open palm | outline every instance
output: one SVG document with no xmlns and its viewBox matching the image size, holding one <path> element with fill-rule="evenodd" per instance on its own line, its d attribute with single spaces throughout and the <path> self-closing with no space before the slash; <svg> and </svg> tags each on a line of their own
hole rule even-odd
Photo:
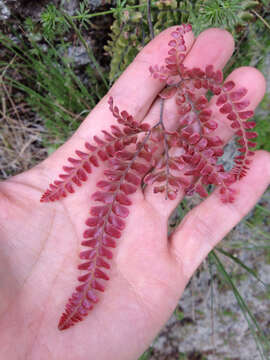
<svg viewBox="0 0 270 360">
<path fill-rule="evenodd" d="M 40 204 L 39 199 L 49 182 L 56 178 L 65 159 L 77 149 L 82 149 L 83 143 L 110 126 L 114 121 L 109 111 L 106 96 L 89 115 L 71 139 L 44 162 L 27 172 L 0 183 L 0 268 L 1 288 L 0 311 L 0 357 L 4 359 L 55 359 L 59 360 L 112 359 L 136 359 L 150 343 L 172 312 L 192 274 L 209 252 L 244 215 L 251 209 L 268 185 L 270 178 L 270 155 L 264 152 L 257 152 L 248 175 L 234 186 L 239 193 L 235 203 L 226 205 L 221 203 L 216 192 L 190 212 L 168 241 L 167 234 L 167 221 L 172 211 L 181 199 L 181 193 L 175 201 L 165 201 L 162 195 L 152 193 L 151 188 L 132 195 L 132 209 L 119 245 L 115 252 L 106 291 L 94 309 L 84 321 L 64 332 L 57 330 L 57 323 L 66 302 L 77 281 L 81 235 L 85 227 L 84 222 L 90 207 L 90 196 L 95 190 L 95 185 L 103 171 L 102 167 L 97 168 L 87 183 L 74 194 L 56 203 Z M 158 118 L 158 102 L 155 98 L 163 85 L 149 77 L 149 65 L 162 62 L 166 55 L 168 39 L 172 29 L 168 29 L 146 46 L 110 91 L 120 109 L 125 109 L 137 119 L 152 123 Z M 213 64 L 215 68 L 222 68 L 233 53 L 233 39 L 225 30 L 211 29 L 204 32 L 195 40 L 192 34 L 187 34 L 186 39 L 189 52 L 184 62 L 187 67 L 204 67 L 208 64 Z M 251 110 L 255 108 L 263 96 L 265 86 L 263 76 L 254 68 L 241 68 L 231 73 L 230 78 L 247 88 Z M 174 105 L 170 102 L 165 112 L 169 127 L 176 118 Z M 231 136 L 228 125 L 220 126 L 219 134 L 226 142 Z"/>
</svg>

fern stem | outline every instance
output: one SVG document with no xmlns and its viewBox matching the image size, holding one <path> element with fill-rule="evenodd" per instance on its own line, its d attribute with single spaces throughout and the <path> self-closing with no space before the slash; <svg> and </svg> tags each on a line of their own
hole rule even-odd
<svg viewBox="0 0 270 360">
<path fill-rule="evenodd" d="M 89 19 L 93 17 L 108 15 L 113 14 L 116 12 L 120 12 L 120 11 L 136 9 L 145 7 L 147 5 L 145 4 L 138 4 L 140 5 L 128 6 L 124 7 L 126 8 L 118 9 L 113 9 L 101 12 L 99 12 L 92 14 L 88 14 L 84 15 L 84 18 Z M 74 15 L 76 16 L 72 16 L 72 19 L 81 19 L 81 15 Z"/>
<path fill-rule="evenodd" d="M 212 346 L 215 352 L 216 349 L 215 346 L 215 332 L 214 313 L 214 285 L 213 266 L 213 262 L 211 258 L 212 257 L 208 257 L 208 268 L 210 276 L 210 293 L 211 301 L 210 305 L 211 311 L 211 336 Z"/>
<path fill-rule="evenodd" d="M 164 145 L 166 161 L 166 185 L 165 196 L 165 200 L 169 199 L 168 198 L 168 187 L 169 169 L 169 149 L 168 144 L 166 131 L 163 120 L 164 108 L 164 104 L 165 100 L 163 99 L 161 100 L 160 113 L 160 118 L 159 122 L 163 130 L 164 134 Z"/>
<path fill-rule="evenodd" d="M 268 29 L 269 31 L 270 29 L 270 24 L 259 14 L 254 10 L 250 11 L 255 15 L 256 15 L 259 20 L 263 22 L 263 23 Z"/>
<path fill-rule="evenodd" d="M 155 38 L 154 37 L 154 32 L 151 16 L 151 0 L 147 0 L 147 18 L 149 30 L 151 39 Z"/>
</svg>

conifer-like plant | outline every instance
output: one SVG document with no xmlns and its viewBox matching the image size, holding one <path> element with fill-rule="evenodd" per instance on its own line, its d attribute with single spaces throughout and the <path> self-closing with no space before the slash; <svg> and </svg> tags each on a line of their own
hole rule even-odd
<svg viewBox="0 0 270 360">
<path fill-rule="evenodd" d="M 108 271 L 113 254 L 112 249 L 116 247 L 125 226 L 125 220 L 132 209 L 132 195 L 138 188 L 153 184 L 154 193 L 164 193 L 164 199 L 175 199 L 179 190 L 187 195 L 198 193 L 202 198 L 208 195 L 208 185 L 218 186 L 221 202 L 232 203 L 236 195 L 231 185 L 246 175 L 252 157 L 255 153 L 251 150 L 256 144 L 253 139 L 258 135 L 252 130 L 256 123 L 248 119 L 253 116 L 253 111 L 246 109 L 250 102 L 246 99 L 247 89 L 239 86 L 232 81 L 223 82 L 223 76 L 221 70 L 215 70 L 210 63 L 205 69 L 194 68 L 188 69 L 182 64 L 186 54 L 184 35 L 191 30 L 191 25 L 181 25 L 171 33 L 168 55 L 163 66 L 150 66 L 150 74 L 165 85 L 160 94 L 160 117 L 152 127 L 148 124 L 139 122 L 124 110 L 120 111 L 111 97 L 108 102 L 110 110 L 116 120 L 116 124 L 111 126 L 110 131 L 104 129 L 102 138 L 95 135 L 92 143 L 86 141 L 84 151 L 76 150 L 76 158 L 72 157 L 68 158 L 69 165 L 63 167 L 63 174 L 59 175 L 60 179 L 53 182 L 41 198 L 42 202 L 56 201 L 75 191 L 76 186 L 80 186 L 87 181 L 89 176 L 102 161 L 106 164 L 103 178 L 97 182 L 97 190 L 91 197 L 97 204 L 90 209 L 90 215 L 85 222 L 86 228 L 83 234 L 82 246 L 88 249 L 80 253 L 81 264 L 77 267 L 83 272 L 78 279 L 80 283 L 70 297 L 59 323 L 59 330 L 66 329 L 83 319 L 98 301 L 98 293 L 105 291 L 104 282 L 109 280 Z M 236 135 L 239 146 L 239 155 L 235 157 L 235 166 L 227 172 L 218 161 L 223 154 L 223 141 L 214 133 L 219 124 L 213 118 L 207 97 L 202 94 L 209 92 L 216 96 L 216 103 L 221 114 L 230 121 L 230 125 Z M 165 126 L 163 116 L 164 102 L 170 98 L 174 98 L 179 115 L 175 131 L 168 131 Z"/>
</svg>

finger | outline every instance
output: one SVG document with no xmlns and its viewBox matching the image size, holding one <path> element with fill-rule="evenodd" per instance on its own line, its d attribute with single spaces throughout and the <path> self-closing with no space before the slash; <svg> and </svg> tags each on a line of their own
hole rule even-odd
<svg viewBox="0 0 270 360">
<path fill-rule="evenodd" d="M 171 32 L 176 28 L 172 27 L 161 33 L 144 48 L 117 81 L 109 92 L 90 113 L 76 132 L 69 141 L 64 144 L 39 166 L 39 171 L 47 173 L 49 169 L 52 178 L 56 176 L 60 170 L 64 159 L 77 149 L 84 151 L 84 142 L 92 139 L 93 135 L 99 135 L 103 129 L 109 130 L 109 126 L 115 122 L 107 103 L 110 96 L 114 97 L 114 103 L 118 106 L 120 110 L 126 110 L 130 114 L 138 121 L 143 119 L 149 108 L 164 84 L 152 78 L 149 71 L 149 66 L 157 64 L 163 64 L 168 50 L 168 44 Z M 192 46 L 194 39 L 193 33 L 189 32 L 184 35 L 187 51 L 188 52 Z"/>
<path fill-rule="evenodd" d="M 212 64 L 215 69 L 222 69 L 233 54 L 234 48 L 234 41 L 230 33 L 224 30 L 214 28 L 206 30 L 199 35 L 190 51 L 184 60 L 183 64 L 188 68 L 198 67 L 204 70 L 207 65 Z M 166 104 L 164 110 L 164 116 L 166 129 L 173 130 L 175 126 L 176 120 L 179 116 L 177 110 L 177 106 L 174 97 L 170 99 L 166 100 Z M 160 104 L 160 99 L 157 99 L 146 117 L 144 121 L 148 123 L 152 126 L 159 120 Z"/>
<path fill-rule="evenodd" d="M 238 192 L 234 203 L 225 204 L 221 202 L 219 194 L 217 190 L 199 205 L 188 213 L 172 236 L 170 250 L 172 256 L 181 266 L 188 280 L 189 278 L 207 255 L 213 248 L 252 208 L 266 189 L 270 182 L 270 154 L 264 151 L 257 151 L 249 171 L 247 175 L 232 186 Z"/>
<path fill-rule="evenodd" d="M 224 30 L 218 29 L 210 29 L 201 33 L 195 42 L 191 50 L 184 61 L 184 65 L 190 68 L 197 67 L 204 69 L 208 64 L 212 64 L 216 70 L 223 68 L 232 55 L 234 48 L 234 42 L 231 34 Z M 176 199 L 164 202 L 164 193 L 153 194 L 153 186 L 147 186 L 145 193 L 145 199 L 150 202 L 152 206 L 154 206 L 157 211 L 164 216 L 168 217 L 177 204 L 181 199 L 184 193 L 180 191 Z M 175 123 L 177 116 L 176 105 L 174 99 L 168 99 L 164 109 L 164 117 L 167 121 L 166 126 L 170 128 L 172 127 L 171 123 Z M 153 118 L 158 119 L 159 107 L 160 102 L 158 99 L 155 105 L 154 105 L 146 119 L 147 122 L 153 123 Z"/>
<path fill-rule="evenodd" d="M 240 100 L 248 100 L 251 104 L 244 110 L 254 110 L 263 98 L 266 86 L 264 77 L 257 69 L 250 67 L 242 67 L 233 71 L 224 82 L 232 80 L 236 85 L 235 89 L 244 88 L 248 90 L 247 95 Z M 183 191 L 179 191 L 178 197 L 174 200 L 164 200 L 165 196 L 164 193 L 153 193 L 153 189 L 154 185 L 148 187 L 145 191 L 145 197 L 159 212 L 159 213 L 168 218 L 173 210 L 182 199 L 184 195 Z M 233 130 L 230 126 L 231 122 L 225 117 L 227 116 L 219 112 L 220 107 L 216 106 L 217 96 L 215 96 L 211 99 L 210 106 L 213 114 L 213 118 L 218 122 L 218 128 L 212 135 L 218 135 L 225 143 L 229 141 L 233 135 Z M 174 108 L 175 107 L 175 103 L 174 99 L 169 99 L 170 103 L 168 105 L 168 111 L 164 118 L 169 119 L 172 123 L 172 121 L 176 122 L 178 116 Z M 160 103 L 156 103 L 153 108 L 153 114 L 155 110 L 157 117 L 160 106 Z M 191 56 L 196 44 L 196 42 L 190 53 Z M 149 117 L 153 115 L 150 113 Z"/>
<path fill-rule="evenodd" d="M 247 94 L 238 101 L 249 100 L 249 105 L 243 110 L 255 110 L 258 105 L 263 98 L 266 88 L 266 84 L 264 76 L 256 68 L 250 67 L 242 67 L 235 70 L 226 78 L 225 82 L 232 81 L 236 84 L 235 88 L 232 91 L 242 88 L 247 89 Z M 217 135 L 226 143 L 230 140 L 234 133 L 231 127 L 231 122 L 227 119 L 226 115 L 222 114 L 219 109 L 222 107 L 216 105 L 217 100 L 218 96 L 213 96 L 210 102 L 210 108 L 212 111 L 213 117 L 218 124 L 218 128 L 214 131 L 212 135 L 216 136 Z"/>
<path fill-rule="evenodd" d="M 177 27 L 172 27 L 162 32 L 147 45 L 143 49 L 116 82 L 108 93 L 88 116 L 81 127 L 77 132 L 78 135 L 84 136 L 84 131 L 90 127 L 95 134 L 99 132 L 104 126 L 108 127 L 113 121 L 107 102 L 109 97 L 113 97 L 114 103 L 118 106 L 120 110 L 125 110 L 130 114 L 139 122 L 144 118 L 157 95 L 164 86 L 162 82 L 156 80 L 151 77 L 149 69 L 151 65 L 159 64 L 163 64 L 165 59 L 168 55 L 168 44 L 172 31 Z M 188 32 L 184 36 L 186 48 L 186 53 L 188 53 L 194 42 L 194 36 L 192 32 Z"/>
<path fill-rule="evenodd" d="M 266 84 L 264 76 L 256 69 L 252 67 L 242 67 L 233 71 L 224 82 L 232 80 L 236 85 L 234 90 L 242 88 L 247 89 L 247 95 L 240 100 L 248 100 L 250 104 L 243 110 L 252 110 L 254 111 L 263 98 L 265 92 Z M 212 110 L 213 118 L 218 124 L 218 128 L 210 136 L 219 136 L 225 144 L 231 139 L 234 134 L 234 132 L 230 125 L 231 125 L 231 121 L 227 119 L 226 114 L 222 114 L 219 110 L 221 108 L 216 105 L 217 97 L 219 96 L 215 96 L 211 99 L 210 108 Z M 166 201 L 166 206 L 164 206 L 164 194 L 153 194 L 153 185 L 146 191 L 151 192 L 148 196 L 153 198 L 153 201 L 157 201 L 163 212 L 166 211 L 169 216 L 172 211 L 183 198 L 183 192 L 180 192 L 175 200 Z"/>
<path fill-rule="evenodd" d="M 178 27 L 176 26 L 169 28 L 162 32 L 156 37 L 141 51 L 114 85 L 109 92 L 108 96 L 112 96 L 120 108 L 124 108 L 135 117 L 137 121 L 142 120 L 145 116 L 157 95 L 164 86 L 164 83 L 156 80 L 151 76 L 149 70 L 150 66 L 164 64 L 165 59 L 168 55 L 168 43 L 171 39 L 171 33 Z M 185 53 L 187 54 L 190 50 L 194 42 L 194 36 L 191 30 L 184 35 L 186 49 Z"/>
<path fill-rule="evenodd" d="M 212 28 L 204 31 L 200 34 L 193 45 L 192 49 L 187 56 L 184 61 L 184 65 L 188 68 L 199 67 L 204 69 L 206 65 L 212 64 L 215 69 L 222 69 L 225 65 L 232 55 L 234 50 L 234 42 L 233 38 L 231 34 L 225 30 L 220 29 L 216 28 Z"/>
</svg>

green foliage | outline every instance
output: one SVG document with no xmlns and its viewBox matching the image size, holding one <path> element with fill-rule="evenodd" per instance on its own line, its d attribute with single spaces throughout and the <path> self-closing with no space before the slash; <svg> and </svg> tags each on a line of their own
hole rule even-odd
<svg viewBox="0 0 270 360">
<path fill-rule="evenodd" d="M 254 210 L 251 218 L 249 221 L 250 224 L 254 226 L 262 226 L 265 224 L 266 224 L 270 223 L 270 211 L 264 207 L 261 206 L 257 204 Z"/>
<path fill-rule="evenodd" d="M 121 12 L 115 12 L 114 15 L 115 20 L 111 28 L 111 39 L 105 49 L 111 55 L 110 78 L 112 84 L 115 80 L 132 61 L 137 54 L 150 40 L 149 28 L 147 18 L 146 0 L 127 0 L 126 3 L 130 6 L 141 5 L 141 9 L 127 9 Z M 164 29 L 177 23 L 181 24 L 181 12 L 177 10 L 180 3 L 178 0 L 166 1 L 159 0 L 152 2 L 152 19 L 155 36 Z"/>
<path fill-rule="evenodd" d="M 48 130 L 48 137 L 44 139 L 44 144 L 48 147 L 49 153 L 65 141 L 77 128 L 81 121 L 90 110 L 103 97 L 107 90 L 106 73 L 100 69 L 91 49 L 82 36 L 80 31 L 74 22 L 54 6 L 51 3 L 41 15 L 41 22 L 34 22 L 31 18 L 26 19 L 24 26 L 24 37 L 18 34 L 16 43 L 1 33 L 0 42 L 17 59 L 12 66 L 20 76 L 14 78 L 6 74 L 4 81 L 25 93 L 27 102 L 43 121 Z M 91 61 L 84 69 L 84 78 L 79 76 L 74 63 L 69 54 L 69 48 L 72 44 L 64 39 L 65 30 L 73 28 L 78 39 L 76 45 L 83 45 Z M 17 78 L 24 79 L 20 82 Z"/>
<path fill-rule="evenodd" d="M 41 15 L 41 21 L 43 28 L 43 33 L 44 37 L 51 41 L 55 39 L 59 35 L 63 36 L 63 34 L 67 32 L 70 27 L 64 16 L 53 4 L 49 4 L 46 9 Z"/>
<path fill-rule="evenodd" d="M 259 149 L 263 149 L 269 151 L 270 151 L 270 125 L 269 118 L 263 118 L 258 121 L 256 129 L 258 133 L 258 139 L 259 139 L 257 148 Z"/>
<path fill-rule="evenodd" d="M 267 288 L 269 285 L 265 283 L 260 279 L 256 273 L 257 272 L 253 269 L 244 264 L 242 261 L 235 256 L 232 255 L 228 252 L 220 248 L 217 248 L 216 250 L 227 257 L 233 261 L 241 267 L 252 276 L 259 282 L 265 286 Z"/>
<path fill-rule="evenodd" d="M 182 310 L 178 307 L 177 307 L 174 312 L 174 314 L 176 317 L 178 321 L 179 321 L 183 320 L 185 315 L 184 314 Z"/>
<path fill-rule="evenodd" d="M 73 71 L 72 65 L 63 53 L 63 46 L 59 52 L 57 48 L 48 48 L 45 54 L 40 47 L 35 47 L 33 53 L 26 58 L 27 62 L 20 64 L 19 70 L 24 74 L 29 73 L 31 82 L 24 84 L 12 79 L 8 79 L 12 85 L 23 91 L 28 95 L 27 100 L 32 109 L 36 111 L 43 120 L 50 133 L 50 137 L 52 136 L 56 145 L 65 141 L 78 126 L 82 118 L 81 116 L 86 110 L 90 110 L 89 104 L 95 105 L 95 101 L 91 93 Z"/>
<path fill-rule="evenodd" d="M 257 148 L 255 149 L 262 149 L 268 151 L 270 151 L 270 121 L 269 117 L 270 109 L 270 96 L 269 92 L 267 92 L 264 97 L 263 101 L 260 104 L 259 108 L 256 113 L 255 119 L 257 123 L 256 128 L 256 132 L 258 133 L 257 144 Z M 265 64 L 265 68 L 260 69 L 262 70 L 266 73 L 266 68 L 268 64 Z M 266 79 L 270 80 L 269 73 L 265 75 Z M 270 46 L 269 49 L 270 51 Z"/>
<path fill-rule="evenodd" d="M 179 352 L 179 356 L 178 360 L 188 360 L 188 358 L 186 354 L 181 352 L 180 354 Z"/>
<path fill-rule="evenodd" d="M 90 19 L 91 15 L 89 5 L 87 1 L 88 0 L 84 0 L 80 2 L 79 7 L 76 11 L 76 15 L 68 19 L 68 15 L 63 11 L 59 8 L 52 4 L 48 4 L 48 5 L 41 15 L 41 22 L 43 29 L 42 33 L 45 37 L 51 41 L 60 36 L 61 38 L 66 33 L 72 28 L 72 24 L 76 23 L 79 24 L 80 28 L 87 28 L 91 24 Z M 71 18 L 72 22 L 69 20 Z"/>
<path fill-rule="evenodd" d="M 47 74 L 43 71 L 39 73 L 41 66 L 35 61 L 34 71 L 40 83 L 44 83 L 41 76 L 45 76 L 44 82 L 49 90 L 50 100 L 60 98 L 55 102 L 65 108 L 67 112 L 57 109 L 56 114 L 56 128 L 53 133 L 61 132 L 61 138 L 64 139 L 70 131 L 66 129 L 66 122 L 72 122 L 69 114 L 79 114 L 85 109 L 75 106 L 76 102 L 72 97 L 77 96 L 77 104 L 83 103 L 80 99 L 80 94 L 76 91 L 73 96 L 68 95 L 67 85 L 80 82 L 72 64 L 64 64 L 61 56 L 69 44 L 64 41 L 64 37 L 73 30 L 79 41 L 85 48 L 96 70 L 92 71 L 87 67 L 86 72 L 89 76 L 90 90 L 84 88 L 83 99 L 88 99 L 88 103 L 93 107 L 105 91 L 104 87 L 108 87 L 106 76 L 96 60 L 90 47 L 82 35 L 81 29 L 91 26 L 91 19 L 96 16 L 112 13 L 115 19 L 112 26 L 111 39 L 105 49 L 111 55 L 110 78 L 110 85 L 132 61 L 138 52 L 150 39 L 148 23 L 146 13 L 146 0 L 117 0 L 115 8 L 99 13 L 91 13 L 86 1 L 81 1 L 80 7 L 72 18 L 50 3 L 41 15 L 40 22 L 34 22 L 29 17 L 25 22 L 25 30 L 31 44 L 28 52 L 37 56 L 48 65 L 50 61 L 54 64 L 50 73 L 57 71 L 59 81 L 57 85 L 48 79 L 55 74 Z M 237 24 L 244 24 L 240 16 L 244 11 L 248 11 L 256 5 L 257 1 L 243 1 L 235 0 L 231 1 L 211 0 L 204 1 L 200 0 L 160 0 L 152 2 L 151 11 L 154 33 L 157 34 L 165 28 L 183 22 L 191 22 L 196 33 L 209 26 L 223 26 L 232 31 Z M 269 42 L 263 24 L 259 21 L 254 30 L 250 29 L 252 35 L 242 48 L 248 54 L 242 62 L 244 64 L 252 60 L 259 43 L 258 36 L 262 36 Z M 270 127 L 265 119 L 259 122 L 260 142 L 259 147 L 269 149 L 269 137 Z M 46 124 L 52 130 L 54 121 L 51 117 L 52 111 L 45 111 L 45 106 L 41 107 L 42 118 L 47 118 Z M 43 51 L 37 50 L 41 39 L 46 41 L 47 45 L 53 54 L 48 53 L 39 55 Z M 29 101 L 36 111 L 40 114 L 39 105 L 41 100 L 36 101 L 32 92 Z M 99 77 L 103 82 L 101 89 L 97 86 Z M 66 77 L 65 85 L 60 80 L 64 73 Z M 59 124 L 57 120 L 63 117 L 63 127 Z M 75 129 L 72 124 L 71 129 Z"/>
<path fill-rule="evenodd" d="M 262 10 L 261 16 L 256 12 L 258 16 L 254 18 L 254 21 L 245 30 L 240 32 L 240 38 L 236 45 L 236 50 L 233 59 L 232 68 L 247 65 L 255 66 L 261 70 L 266 77 L 268 75 L 268 71 L 269 65 L 265 64 L 265 62 L 270 50 L 270 36 L 269 38 L 270 30 L 270 25 L 268 28 L 266 25 L 270 20 L 270 2 L 267 9 Z M 264 22 L 261 21 L 262 15 Z"/>
<path fill-rule="evenodd" d="M 234 31 L 234 27 L 240 24 L 244 24 L 243 18 L 247 20 L 251 20 L 253 18 L 252 14 L 248 13 L 247 10 L 256 6 L 259 4 L 258 1 L 229 0 L 207 0 L 205 1 L 198 1 L 196 5 L 195 12 L 197 20 L 197 23 L 201 30 L 206 27 L 212 26 L 221 27 L 225 28 L 231 31 Z"/>
<path fill-rule="evenodd" d="M 270 343 L 256 319 L 245 301 L 239 292 L 237 288 L 231 278 L 231 277 L 226 270 L 222 262 L 215 251 L 211 251 L 209 257 L 213 262 L 216 266 L 219 274 L 222 281 L 226 283 L 232 290 L 239 307 L 249 326 L 249 328 L 256 343 L 257 349 L 261 359 L 265 360 L 269 357 L 267 355 L 270 350 Z"/>
<path fill-rule="evenodd" d="M 86 1 L 82 1 L 80 4 L 80 8 L 77 11 L 77 18 L 79 22 L 81 27 L 83 27 L 87 28 L 87 26 L 91 24 L 90 19 L 89 21 L 90 10 Z"/>
<path fill-rule="evenodd" d="M 186 22 L 191 23 L 196 34 L 209 27 L 213 26 L 225 28 L 235 34 L 235 27 L 239 25 L 245 27 L 249 21 L 254 19 L 254 15 L 249 10 L 258 5 L 257 1 L 228 0 L 224 1 L 220 0 L 183 0 L 158 0 L 151 2 L 151 12 L 153 28 L 156 35 L 168 27 Z M 132 7 L 136 5 L 142 6 L 139 8 L 125 9 L 121 8 L 122 12 L 118 11 L 114 13 L 115 20 L 111 28 L 111 39 L 105 49 L 111 56 L 111 60 L 110 81 L 113 82 L 132 61 L 136 55 L 146 43 L 150 41 L 149 26 L 147 16 L 146 0 L 126 0 L 125 4 Z"/>
<path fill-rule="evenodd" d="M 264 22 L 259 18 L 253 23 L 248 26 L 242 37 L 236 45 L 237 46 L 235 54 L 227 68 L 227 73 L 240 66 L 256 66 L 264 75 L 268 86 L 270 79 L 269 72 L 270 35 L 270 32 L 265 23 L 269 24 L 270 18 L 270 3 L 268 2 L 268 7 L 262 10 L 262 14 Z M 269 86 L 266 88 L 267 93 L 256 111 L 255 115 L 255 119 L 257 123 L 256 128 L 256 132 L 258 132 L 257 145 L 257 149 L 262 149 L 270 151 L 270 122 L 269 118 L 270 106 L 269 107 L 270 101 Z"/>
<path fill-rule="evenodd" d="M 137 360 L 146 360 L 150 359 L 151 353 L 152 353 L 151 348 L 149 349 L 142 354 L 144 355 L 140 355 L 142 356 Z"/>
</svg>

